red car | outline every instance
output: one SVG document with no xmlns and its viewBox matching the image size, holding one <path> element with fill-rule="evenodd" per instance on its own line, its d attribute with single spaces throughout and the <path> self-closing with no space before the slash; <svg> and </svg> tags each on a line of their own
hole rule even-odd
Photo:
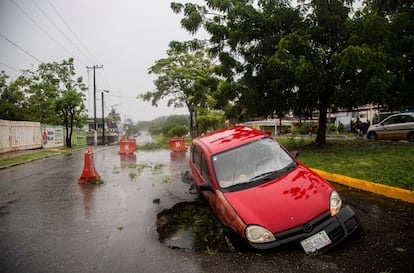
<svg viewBox="0 0 414 273">
<path fill-rule="evenodd" d="M 299 242 L 307 253 L 325 250 L 341 242 L 359 229 L 360 223 L 354 212 L 350 207 L 342 205 L 342 201 L 339 195 L 329 183 L 303 165 L 284 147 L 274 140 L 267 134 L 252 128 L 244 126 L 235 126 L 206 134 L 194 139 L 192 144 L 189 164 L 190 168 L 190 174 L 200 195 L 205 198 L 213 210 L 225 227 L 226 241 L 230 238 L 232 243 L 241 243 L 260 250 L 271 249 L 287 243 Z"/>
</svg>

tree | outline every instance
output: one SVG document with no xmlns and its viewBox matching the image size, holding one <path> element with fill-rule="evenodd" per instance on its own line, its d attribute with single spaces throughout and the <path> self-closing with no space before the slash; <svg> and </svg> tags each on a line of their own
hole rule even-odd
<svg viewBox="0 0 414 273">
<path fill-rule="evenodd" d="M 367 7 L 362 12 L 357 11 L 354 17 L 351 9 L 353 0 L 301 0 L 299 7 L 292 7 L 287 0 L 205 0 L 206 5 L 171 3 L 174 12 L 184 14 L 181 25 L 193 34 L 202 26 L 210 36 L 211 52 L 217 55 L 221 63 L 219 73 L 228 81 L 220 85 L 214 97 L 225 110 L 227 115 L 243 119 L 251 117 L 283 116 L 285 113 L 292 112 L 302 117 L 307 116 L 315 109 L 319 112 L 318 128 L 316 142 L 323 145 L 326 140 L 327 109 L 341 107 L 350 108 L 372 102 L 384 104 L 394 109 L 412 105 L 414 96 L 412 91 L 413 71 L 413 1 L 366 0 Z"/>
<path fill-rule="evenodd" d="M 295 100 L 301 104 L 310 107 L 315 107 L 319 110 L 318 129 L 315 143 L 322 144 L 326 143 L 326 134 L 327 114 L 328 110 L 333 104 L 336 93 L 341 83 L 340 80 L 341 72 L 335 60 L 335 56 L 340 55 L 348 44 L 349 31 L 346 27 L 350 19 L 349 14 L 351 9 L 345 5 L 353 2 L 351 1 L 337 0 L 315 0 L 311 1 L 303 1 L 303 7 L 313 12 L 304 17 L 305 29 L 301 29 L 295 28 L 293 32 L 286 35 L 281 39 L 276 48 L 276 52 L 272 57 L 272 63 L 280 64 L 293 75 L 294 82 L 298 95 Z M 283 64 L 287 62 L 288 66 Z"/>
<path fill-rule="evenodd" d="M 121 121 L 121 115 L 118 113 L 117 113 L 115 108 L 112 108 L 108 115 L 108 118 L 112 121 L 116 123 L 116 124 Z"/>
<path fill-rule="evenodd" d="M 208 104 L 208 95 L 216 89 L 219 81 L 214 75 L 214 71 L 216 67 L 206 51 L 203 48 L 204 42 L 197 40 L 183 42 L 178 42 L 174 41 L 170 42 L 167 53 L 168 57 L 156 61 L 154 65 L 149 68 L 149 74 L 154 74 L 159 77 L 154 81 L 156 91 L 149 91 L 138 97 L 146 101 L 151 101 L 155 107 L 161 99 L 168 98 L 167 106 L 181 107 L 186 106 L 190 114 L 190 128 L 194 129 L 194 117 L 197 118 L 198 108 L 207 109 L 212 106 Z"/>
<path fill-rule="evenodd" d="M 217 101 L 217 106 L 221 106 L 225 111 L 227 117 L 245 120 L 254 117 L 272 117 L 276 115 L 282 116 L 289 111 L 288 101 L 292 95 L 292 89 L 286 84 L 287 80 L 272 81 L 280 72 L 267 65 L 269 59 L 275 51 L 275 47 L 283 36 L 291 31 L 292 27 L 296 25 L 300 26 L 301 20 L 299 12 L 288 5 L 287 1 L 240 1 L 229 0 L 225 1 L 205 1 L 208 7 L 187 3 L 189 4 L 172 3 L 171 6 L 174 12 L 178 13 L 182 12 L 185 16 L 180 23 L 189 31 L 194 32 L 202 26 L 211 36 L 209 41 L 211 45 L 210 51 L 218 56 L 221 64 L 217 73 L 226 78 L 226 82 L 222 83 L 214 96 Z"/>
<path fill-rule="evenodd" d="M 2 102 L 0 105 L 2 109 L 2 118 L 17 120 L 24 120 L 37 121 L 44 123 L 66 126 L 66 145 L 71 148 L 71 140 L 73 127 L 80 127 L 86 122 L 86 118 L 83 114 L 84 109 L 83 96 L 83 92 L 87 89 L 83 82 L 81 77 L 75 78 L 75 72 L 72 58 L 58 63 L 54 62 L 40 64 L 36 71 L 26 70 L 14 81 L 7 86 L 5 83 L 6 78 L 4 72 L 0 78 Z"/>
<path fill-rule="evenodd" d="M 401 1 L 399 5 L 396 1 L 369 1 L 369 6 L 358 12 L 349 28 L 351 33 L 349 46 L 343 50 L 342 54 L 337 56 L 336 60 L 342 72 L 341 79 L 342 84 L 340 87 L 338 99 L 346 104 L 346 106 L 371 103 L 386 106 L 391 110 L 397 110 L 414 107 L 414 95 L 412 88 L 414 79 L 413 75 L 414 39 L 413 35 L 414 29 L 414 17 L 413 0 L 409 1 Z"/>
<path fill-rule="evenodd" d="M 29 120 L 26 118 L 27 114 L 25 110 L 27 103 L 24 92 L 20 91 L 19 84 L 20 80 L 19 78 L 12 82 L 8 84 L 7 79 L 8 81 L 9 76 L 3 71 L 1 71 L 0 76 L 0 119 L 15 120 Z"/>
<path fill-rule="evenodd" d="M 71 147 L 71 141 L 73 130 L 73 126 L 78 127 L 86 121 L 86 116 L 82 116 L 82 111 L 84 110 L 83 103 L 83 94 L 80 93 L 74 90 L 67 90 L 62 92 L 61 96 L 56 100 L 55 105 L 55 109 L 59 115 L 66 130 L 66 134 L 65 139 L 67 147 Z"/>
</svg>

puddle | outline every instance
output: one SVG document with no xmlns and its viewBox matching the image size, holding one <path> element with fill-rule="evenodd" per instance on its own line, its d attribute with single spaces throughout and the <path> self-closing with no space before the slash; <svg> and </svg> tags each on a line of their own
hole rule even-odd
<svg viewBox="0 0 414 273">
<path fill-rule="evenodd" d="M 214 254 L 218 252 L 226 252 L 225 241 L 223 235 L 223 227 L 217 218 L 207 205 L 202 203 L 199 200 L 194 202 L 184 202 L 178 203 L 171 208 L 164 210 L 157 215 L 157 229 L 160 241 L 170 248 L 175 248 L 198 252 Z"/>
<path fill-rule="evenodd" d="M 191 227 L 187 229 L 179 229 L 174 233 L 164 239 L 164 242 L 168 247 L 173 248 L 178 248 L 182 249 L 193 250 L 194 244 L 194 238 L 195 234 Z"/>
</svg>

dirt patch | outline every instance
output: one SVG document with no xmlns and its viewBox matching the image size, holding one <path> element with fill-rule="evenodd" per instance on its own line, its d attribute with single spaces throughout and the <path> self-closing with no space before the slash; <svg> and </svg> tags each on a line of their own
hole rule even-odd
<svg viewBox="0 0 414 273">
<path fill-rule="evenodd" d="M 227 250 L 223 234 L 223 226 L 208 206 L 200 201 L 196 201 L 194 202 L 184 202 L 178 203 L 171 208 L 164 210 L 157 215 L 157 229 L 160 241 L 172 248 L 177 248 L 189 250 L 197 252 L 206 252 L 212 254 L 219 252 L 224 252 Z"/>
</svg>

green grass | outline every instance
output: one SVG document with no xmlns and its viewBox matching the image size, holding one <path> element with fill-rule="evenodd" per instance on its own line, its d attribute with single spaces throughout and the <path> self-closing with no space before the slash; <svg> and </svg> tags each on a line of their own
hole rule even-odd
<svg viewBox="0 0 414 273">
<path fill-rule="evenodd" d="M 329 172 L 343 175 L 405 189 L 414 190 L 414 143 L 400 142 L 376 141 L 358 141 L 354 140 L 342 141 L 328 141 L 328 145 L 319 146 L 308 141 L 302 141 L 298 139 L 293 140 L 285 139 L 277 139 L 282 143 L 290 150 L 298 150 L 300 154 L 298 159 L 304 164 L 309 167 L 323 170 Z"/>
</svg>

